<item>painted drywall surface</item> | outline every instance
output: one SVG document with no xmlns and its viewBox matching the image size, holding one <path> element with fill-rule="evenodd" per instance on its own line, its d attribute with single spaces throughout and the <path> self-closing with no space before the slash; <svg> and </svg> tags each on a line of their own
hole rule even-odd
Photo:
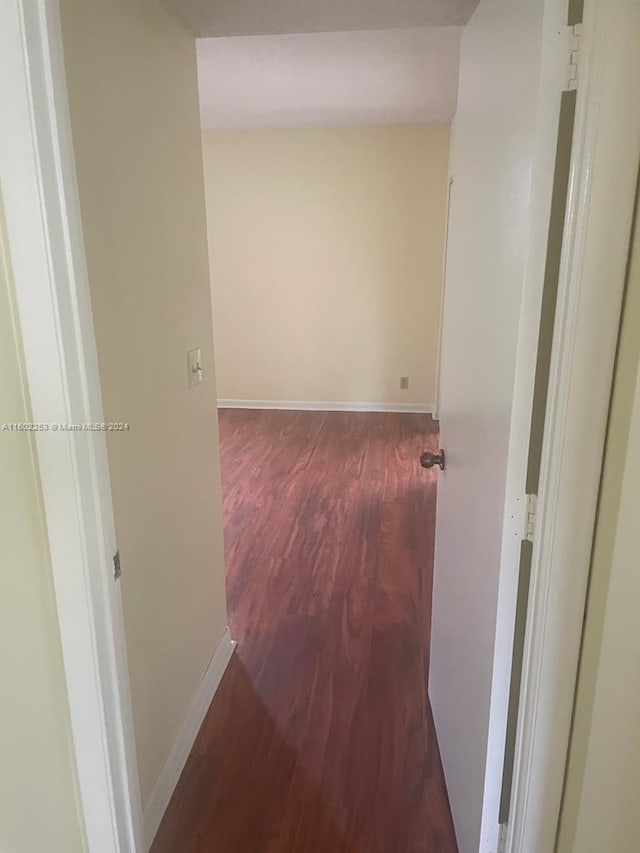
<svg viewBox="0 0 640 853">
<path fill-rule="evenodd" d="M 4 229 L 0 210 L 0 471 L 0 540 L 2 544 L 2 570 L 0 574 L 0 852 L 5 853 L 33 853 L 46 850 L 52 853 L 79 853 L 87 848 L 79 804 L 64 673 L 34 445 L 31 433 L 1 429 L 1 425 L 31 421 L 22 365 L 22 355 L 11 289 L 9 260 L 5 252 Z"/>
<path fill-rule="evenodd" d="M 636 853 L 640 836 L 640 729 L 640 671 L 636 663 L 640 634 L 636 603 L 640 600 L 640 574 L 638 570 L 637 522 L 640 499 L 640 387 L 638 383 L 640 359 L 640 223 L 635 234 L 615 380 L 598 519 L 572 738 L 557 853 L 599 853 L 604 850 L 620 853 Z"/>
<path fill-rule="evenodd" d="M 292 35 L 199 39 L 197 47 L 202 127 L 206 130 L 278 127 L 329 127 L 451 123 L 456 107 L 461 27 L 426 27 L 400 30 L 304 33 Z"/>
<path fill-rule="evenodd" d="M 284 129 L 208 132 L 204 133 L 205 171 L 219 398 L 224 399 L 360 402 L 433 404 L 435 400 L 446 210 L 449 126 L 321 129 Z M 410 376 L 409 390 L 400 391 L 400 376 Z"/>
<path fill-rule="evenodd" d="M 63 0 L 61 7 L 65 56 L 82 217 L 106 419 L 130 424 L 130 430 L 107 437 L 116 526 L 123 571 L 123 598 L 135 728 L 143 804 L 147 802 L 191 699 L 224 632 L 226 624 L 213 346 L 194 41 L 152 0 Z M 187 350 L 201 346 L 205 382 L 190 391 L 187 384 Z"/>
<path fill-rule="evenodd" d="M 450 25 L 461 26 L 467 23 L 479 0 L 396 0 L 392 3 L 371 2 L 367 0 L 325 0 L 321 3 L 310 0 L 245 0 L 241 3 L 231 3 L 227 0 L 162 0 L 165 6 L 173 12 L 191 32 L 200 37 L 211 36 L 243 36 L 255 34 L 325 32 L 359 30 L 376 30 L 392 28 L 411 28 L 424 25 L 445 26 Z"/>
</svg>

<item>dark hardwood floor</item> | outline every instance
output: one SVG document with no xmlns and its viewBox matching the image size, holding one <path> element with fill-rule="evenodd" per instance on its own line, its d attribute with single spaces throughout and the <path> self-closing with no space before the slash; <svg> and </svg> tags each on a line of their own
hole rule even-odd
<svg viewBox="0 0 640 853">
<path fill-rule="evenodd" d="M 436 474 L 419 467 L 419 453 L 437 448 L 437 425 L 426 415 L 223 410 L 220 414 L 229 623 L 238 647 L 208 713 L 152 849 L 156 853 L 453 853 L 457 850 L 426 688 L 431 600 Z"/>
</svg>

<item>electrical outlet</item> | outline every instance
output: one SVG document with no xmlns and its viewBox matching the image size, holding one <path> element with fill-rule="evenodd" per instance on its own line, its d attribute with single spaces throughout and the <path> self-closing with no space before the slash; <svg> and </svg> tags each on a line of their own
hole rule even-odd
<svg viewBox="0 0 640 853">
<path fill-rule="evenodd" d="M 407 376 L 401 376 L 400 379 L 400 389 L 403 390 L 407 390 L 409 387 L 409 377 Z"/>
<path fill-rule="evenodd" d="M 187 356 L 188 376 L 188 386 L 191 388 L 202 382 L 203 374 L 201 352 L 200 348 L 196 348 L 188 352 Z"/>
</svg>

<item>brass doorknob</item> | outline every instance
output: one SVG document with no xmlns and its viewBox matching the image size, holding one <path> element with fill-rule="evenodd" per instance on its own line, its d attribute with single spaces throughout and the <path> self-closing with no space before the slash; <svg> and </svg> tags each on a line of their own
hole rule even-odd
<svg viewBox="0 0 640 853">
<path fill-rule="evenodd" d="M 442 470 L 445 470 L 446 459 L 444 450 L 441 449 L 438 454 L 427 452 L 422 453 L 420 457 L 420 464 L 425 468 L 431 468 L 437 466 Z"/>
</svg>

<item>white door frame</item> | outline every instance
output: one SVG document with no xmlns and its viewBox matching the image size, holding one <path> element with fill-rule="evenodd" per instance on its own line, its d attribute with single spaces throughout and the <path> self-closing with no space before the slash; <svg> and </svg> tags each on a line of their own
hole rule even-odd
<svg viewBox="0 0 640 853">
<path fill-rule="evenodd" d="M 567 757 L 607 421 L 630 242 L 640 153 L 640 2 L 636 0 L 585 0 L 585 12 L 578 65 L 578 96 L 568 202 L 558 296 L 537 511 L 512 794 L 506 849 L 512 853 L 552 853 L 555 845 Z"/>
<path fill-rule="evenodd" d="M 45 424 L 86 424 L 103 422 L 102 400 L 79 207 L 63 59 L 58 0 L 4 0 L 0 5 L 0 98 L 3 126 L 0 135 L 0 177 L 33 422 Z M 51 430 L 35 432 L 35 438 L 49 545 L 80 797 L 88 848 L 91 853 L 135 853 L 142 850 L 142 824 L 119 582 L 114 579 L 115 533 L 104 432 Z"/>
<path fill-rule="evenodd" d="M 624 36 L 639 6 L 638 0 L 586 0 L 574 153 L 550 387 L 522 689 L 508 848 L 515 853 L 553 850 L 567 752 L 599 478 L 635 190 L 632 175 L 640 157 L 640 117 L 627 101 L 640 76 L 640 51 L 631 52 Z M 7 0 L 0 5 L 0 100 L 5 120 L 0 140 L 2 191 L 33 417 L 41 423 L 99 423 L 104 419 L 74 165 L 57 0 Z M 89 851 L 93 853 L 138 853 L 143 850 L 141 813 L 119 585 L 113 578 L 112 561 L 116 546 L 105 439 L 101 432 L 37 432 L 37 450 L 50 548 L 78 778 Z"/>
</svg>

